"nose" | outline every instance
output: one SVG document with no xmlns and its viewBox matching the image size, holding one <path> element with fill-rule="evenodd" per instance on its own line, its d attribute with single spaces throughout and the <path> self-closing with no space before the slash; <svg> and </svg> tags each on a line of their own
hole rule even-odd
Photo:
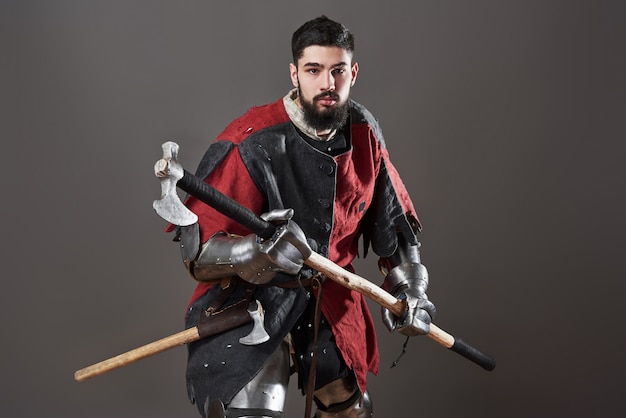
<svg viewBox="0 0 626 418">
<path fill-rule="evenodd" d="M 335 89 L 335 79 L 333 74 L 332 71 L 329 71 L 324 73 L 323 82 L 321 88 L 322 91 L 334 91 Z"/>
</svg>

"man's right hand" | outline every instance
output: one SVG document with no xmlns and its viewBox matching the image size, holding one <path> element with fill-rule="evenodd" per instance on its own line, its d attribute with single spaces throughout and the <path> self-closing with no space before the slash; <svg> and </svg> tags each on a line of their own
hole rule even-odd
<svg viewBox="0 0 626 418">
<path fill-rule="evenodd" d="M 255 235 L 248 235 L 234 245 L 231 254 L 231 260 L 237 275 L 250 283 L 261 284 L 269 282 L 278 271 L 293 275 L 297 274 L 303 266 L 304 261 L 310 256 L 312 251 L 307 242 L 305 234 L 299 226 L 292 219 L 293 209 L 283 209 L 281 210 L 274 210 L 260 216 L 265 220 L 272 223 L 276 226 L 276 231 L 270 239 L 262 240 Z"/>
</svg>

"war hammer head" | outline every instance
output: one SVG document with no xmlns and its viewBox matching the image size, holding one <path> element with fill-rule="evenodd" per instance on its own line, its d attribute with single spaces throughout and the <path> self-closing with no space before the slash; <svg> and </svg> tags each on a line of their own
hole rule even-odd
<svg viewBox="0 0 626 418">
<path fill-rule="evenodd" d="M 156 162 L 154 168 L 155 175 L 160 179 L 161 185 L 161 199 L 153 201 L 153 207 L 157 214 L 167 221 L 175 225 L 182 226 L 187 226 L 196 223 L 198 219 L 196 215 L 183 204 L 177 193 L 177 183 L 184 175 L 184 169 L 177 160 L 177 156 L 179 147 L 177 143 L 169 141 L 162 144 L 163 157 Z"/>
</svg>

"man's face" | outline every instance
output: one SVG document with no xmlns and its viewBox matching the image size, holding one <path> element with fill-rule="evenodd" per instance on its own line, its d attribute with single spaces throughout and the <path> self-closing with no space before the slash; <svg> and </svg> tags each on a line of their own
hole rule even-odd
<svg viewBox="0 0 626 418">
<path fill-rule="evenodd" d="M 298 88 L 300 104 L 304 111 L 307 122 L 320 132 L 327 131 L 341 127 L 346 118 L 348 110 L 348 102 L 350 88 L 354 85 L 358 71 L 358 63 L 352 63 L 352 55 L 341 47 L 310 46 L 304 49 L 303 54 L 298 60 L 297 65 L 290 64 L 290 72 L 293 85 Z"/>
</svg>

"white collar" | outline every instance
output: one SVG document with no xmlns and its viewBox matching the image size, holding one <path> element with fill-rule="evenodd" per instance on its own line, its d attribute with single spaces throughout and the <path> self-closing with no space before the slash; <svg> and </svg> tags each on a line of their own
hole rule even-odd
<svg viewBox="0 0 626 418">
<path fill-rule="evenodd" d="M 336 129 L 332 130 L 329 134 L 321 136 L 317 134 L 317 131 L 306 123 L 303 110 L 301 108 L 296 102 L 298 98 L 298 93 L 296 88 L 294 88 L 283 97 L 283 102 L 288 115 L 296 127 L 308 136 L 313 139 L 324 142 L 331 140 L 335 135 L 337 131 Z"/>
</svg>

